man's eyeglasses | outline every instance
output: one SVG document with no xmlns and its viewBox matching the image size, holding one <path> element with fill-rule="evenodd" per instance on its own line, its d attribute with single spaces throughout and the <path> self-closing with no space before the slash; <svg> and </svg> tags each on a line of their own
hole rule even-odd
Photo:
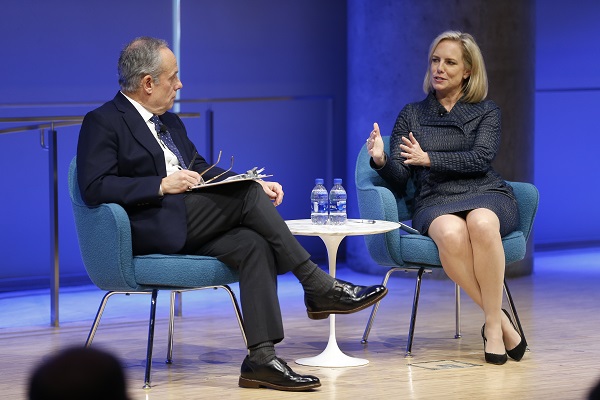
<svg viewBox="0 0 600 400">
<path fill-rule="evenodd" d="M 228 172 L 233 168 L 234 158 L 235 157 L 231 156 L 231 163 L 229 168 L 221 173 L 205 181 L 202 176 L 207 172 L 217 165 L 219 162 L 223 151 L 219 151 L 218 157 L 216 162 L 210 166 L 200 173 L 200 181 L 199 185 L 202 185 L 207 184 L 217 179 Z M 190 166 L 191 168 L 191 163 Z"/>
</svg>

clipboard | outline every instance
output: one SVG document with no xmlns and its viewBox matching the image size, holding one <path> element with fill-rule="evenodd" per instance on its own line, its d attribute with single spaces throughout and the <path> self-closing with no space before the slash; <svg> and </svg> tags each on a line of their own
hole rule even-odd
<svg viewBox="0 0 600 400">
<path fill-rule="evenodd" d="M 232 176 L 220 181 L 212 182 L 207 183 L 203 182 L 189 188 L 188 191 L 196 190 L 204 188 L 209 187 L 227 184 L 252 180 L 257 180 L 272 176 L 274 175 L 263 174 L 264 168 L 258 169 L 258 167 L 254 167 L 253 169 L 246 171 L 246 173 Z"/>
<path fill-rule="evenodd" d="M 190 191 L 216 186 L 239 182 L 255 180 L 263 179 L 264 178 L 274 176 L 272 175 L 260 174 L 251 177 L 247 176 L 243 176 L 247 174 L 234 175 L 236 176 L 229 177 L 221 181 L 212 182 L 208 183 L 204 183 L 193 186 L 187 190 Z"/>
</svg>

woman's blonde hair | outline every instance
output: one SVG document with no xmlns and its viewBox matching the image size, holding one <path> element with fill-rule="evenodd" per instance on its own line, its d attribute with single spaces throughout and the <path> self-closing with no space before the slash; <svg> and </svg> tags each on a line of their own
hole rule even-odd
<svg viewBox="0 0 600 400">
<path fill-rule="evenodd" d="M 472 35 L 458 31 L 445 31 L 436 37 L 433 41 L 430 46 L 428 57 L 428 65 L 423 84 L 423 90 L 427 94 L 433 91 L 431 80 L 431 69 L 430 67 L 433 53 L 441 41 L 448 40 L 454 41 L 461 44 L 464 65 L 466 69 L 470 71 L 470 76 L 463 81 L 461 102 L 474 103 L 482 101 L 486 98 L 488 90 L 488 83 L 487 74 L 482 54 L 480 49 Z"/>
</svg>

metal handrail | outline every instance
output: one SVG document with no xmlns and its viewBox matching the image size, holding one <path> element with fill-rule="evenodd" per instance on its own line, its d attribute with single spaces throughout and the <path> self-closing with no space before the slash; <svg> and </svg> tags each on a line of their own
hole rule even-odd
<svg viewBox="0 0 600 400">
<path fill-rule="evenodd" d="M 211 103 L 234 102 L 278 101 L 300 100 L 317 99 L 331 99 L 332 95 L 285 95 L 281 96 L 263 96 L 241 97 L 198 98 L 194 99 L 176 99 L 175 103 Z M 58 108 L 82 106 L 96 106 L 104 103 L 106 101 L 83 101 L 79 102 L 75 101 L 73 102 L 51 102 L 29 103 L 0 103 L 0 109 L 5 108 Z"/>
<path fill-rule="evenodd" d="M 39 130 L 52 129 L 55 127 L 62 127 L 76 125 L 80 124 L 82 120 L 74 122 L 76 121 L 57 122 L 49 123 L 34 125 L 29 125 L 10 128 L 0 129 L 0 134 L 6 134 L 26 131 Z"/>
<path fill-rule="evenodd" d="M 29 125 L 0 129 L 0 134 L 5 134 L 12 133 L 35 130 L 52 129 L 56 127 L 61 127 L 77 125 L 83 121 L 84 116 L 37 116 L 33 117 L 0 117 L 0 123 L 31 122 L 46 122 L 42 124 Z M 182 118 L 199 117 L 201 113 L 176 113 Z"/>
<path fill-rule="evenodd" d="M 81 122 L 83 120 L 83 116 L 38 116 L 34 117 L 0 117 L 0 123 L 5 122 L 43 122 L 50 121 L 48 122 L 57 121 L 77 121 Z"/>
</svg>

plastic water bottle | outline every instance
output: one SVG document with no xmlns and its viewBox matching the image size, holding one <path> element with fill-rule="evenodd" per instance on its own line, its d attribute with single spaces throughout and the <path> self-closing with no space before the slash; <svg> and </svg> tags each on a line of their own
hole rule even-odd
<svg viewBox="0 0 600 400">
<path fill-rule="evenodd" d="M 334 185 L 331 190 L 329 194 L 329 223 L 333 225 L 342 225 L 346 223 L 347 219 L 346 205 L 347 201 L 347 195 L 345 190 L 342 185 L 342 179 L 336 178 L 334 181 Z"/>
<path fill-rule="evenodd" d="M 323 179 L 317 178 L 315 181 L 315 186 L 311 192 L 311 220 L 313 224 L 319 225 L 323 225 L 327 224 L 328 220 L 328 194 L 327 190 L 323 184 L 324 183 Z"/>
</svg>

